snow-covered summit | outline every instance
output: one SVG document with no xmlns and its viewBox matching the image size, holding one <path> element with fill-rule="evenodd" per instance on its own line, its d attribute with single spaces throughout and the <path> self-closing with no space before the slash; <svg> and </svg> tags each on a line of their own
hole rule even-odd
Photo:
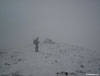
<svg viewBox="0 0 100 76">
<path fill-rule="evenodd" d="M 49 39 L 47 39 L 40 45 L 39 46 L 39 52 L 35 52 L 34 49 L 34 45 L 26 46 L 28 47 L 21 48 L 10 50 L 5 50 L 1 49 L 0 52 L 0 76 L 57 76 L 57 73 L 67 72 L 68 74 L 69 75 L 64 75 L 67 76 L 86 76 L 86 73 L 100 73 L 100 54 L 90 50 L 80 47 L 73 46 L 69 45 L 55 43 L 55 42 Z M 62 74 L 59 74 L 60 76 L 65 76 Z M 49 44 L 51 45 L 47 45 L 47 43 Z"/>
</svg>

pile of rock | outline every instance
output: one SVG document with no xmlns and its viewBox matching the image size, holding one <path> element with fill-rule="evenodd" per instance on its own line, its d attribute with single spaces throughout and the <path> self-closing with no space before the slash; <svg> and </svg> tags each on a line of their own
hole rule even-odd
<svg viewBox="0 0 100 76">
<path fill-rule="evenodd" d="M 63 72 L 58 72 L 57 71 L 56 76 L 77 76 L 77 74 L 73 72 L 67 72 L 61 71 Z"/>
</svg>

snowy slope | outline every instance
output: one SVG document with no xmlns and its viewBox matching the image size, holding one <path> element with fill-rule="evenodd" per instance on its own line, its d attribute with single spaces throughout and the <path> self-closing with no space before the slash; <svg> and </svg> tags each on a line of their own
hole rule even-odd
<svg viewBox="0 0 100 76">
<path fill-rule="evenodd" d="M 41 42 L 39 46 L 39 51 L 41 52 L 35 52 L 34 50 L 34 46 L 32 45 L 26 46 L 22 48 L 3 50 L 5 49 L 0 49 L 0 76 L 56 76 L 56 73 L 59 72 L 64 72 L 62 71 L 68 72 L 69 75 L 67 76 L 86 76 L 86 73 L 93 73 L 100 74 L 100 53 L 98 52 L 87 49 L 80 47 L 70 45 L 66 44 L 50 43 L 45 43 Z"/>
</svg>

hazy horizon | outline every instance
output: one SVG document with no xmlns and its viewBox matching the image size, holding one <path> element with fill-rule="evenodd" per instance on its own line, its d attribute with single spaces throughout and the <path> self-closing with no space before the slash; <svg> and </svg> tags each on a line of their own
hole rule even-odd
<svg viewBox="0 0 100 76">
<path fill-rule="evenodd" d="M 33 36 L 34 37 L 38 36 L 41 38 L 39 39 L 50 38 L 57 42 L 65 43 L 69 43 L 75 45 L 77 45 L 92 49 L 100 50 L 100 1 L 98 0 L 1 0 L 0 3 L 0 48 L 8 48 L 15 47 L 32 43 Z"/>
</svg>

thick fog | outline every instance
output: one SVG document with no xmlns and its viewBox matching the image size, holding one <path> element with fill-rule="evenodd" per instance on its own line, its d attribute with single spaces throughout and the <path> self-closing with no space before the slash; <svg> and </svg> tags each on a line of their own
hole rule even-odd
<svg viewBox="0 0 100 76">
<path fill-rule="evenodd" d="M 45 38 L 50 38 L 56 41 L 56 42 L 65 43 L 70 43 L 70 44 L 82 46 L 87 48 L 99 50 L 100 48 L 100 0 L 0 0 L 0 48 L 10 48 L 23 46 L 29 44 L 31 44 L 34 37 L 39 36 L 41 40 Z"/>
</svg>

